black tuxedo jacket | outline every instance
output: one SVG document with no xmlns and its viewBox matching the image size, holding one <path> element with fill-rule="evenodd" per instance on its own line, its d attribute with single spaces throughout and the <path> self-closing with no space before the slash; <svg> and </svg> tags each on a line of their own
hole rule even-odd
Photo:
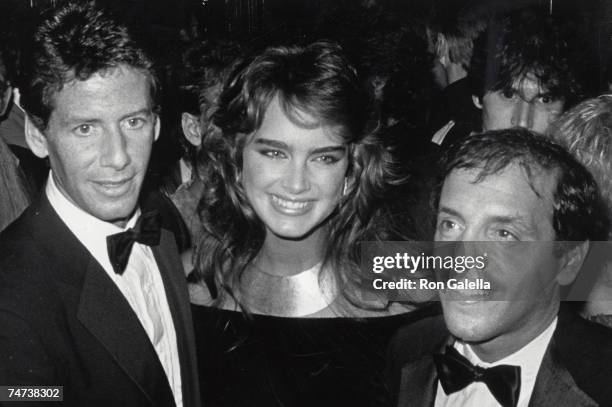
<svg viewBox="0 0 612 407">
<path fill-rule="evenodd" d="M 14 223 L 0 236 L 0 385 L 62 385 L 64 390 L 64 406 L 175 406 L 172 391 L 155 350 L 130 305 L 103 269 L 61 220 L 43 195 Z M 161 243 L 152 249 L 161 274 L 176 332 L 180 363 L 184 407 L 200 406 L 193 328 L 185 279 L 172 235 L 162 228 Z"/>
<path fill-rule="evenodd" d="M 567 307 L 561 306 L 557 326 L 543 359 L 529 404 L 530 407 L 567 407 L 612 406 L 612 330 L 600 325 L 582 319 Z M 392 340 L 389 350 L 390 382 L 396 406 L 407 407 L 434 407 L 438 379 L 432 355 L 441 351 L 446 344 L 453 343 L 450 335 L 446 329 L 442 316 L 425 319 L 400 330 Z"/>
</svg>

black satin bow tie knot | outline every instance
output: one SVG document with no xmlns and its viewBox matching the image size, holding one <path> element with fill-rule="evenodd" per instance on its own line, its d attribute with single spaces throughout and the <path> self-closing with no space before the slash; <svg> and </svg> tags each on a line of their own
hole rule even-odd
<svg viewBox="0 0 612 407">
<path fill-rule="evenodd" d="M 447 346 L 445 354 L 435 354 L 434 359 L 438 373 L 439 380 L 446 394 L 451 394 L 461 390 L 470 384 L 479 381 L 485 383 L 491 393 L 500 404 L 505 407 L 516 407 L 519 398 L 520 390 L 520 366 L 502 365 L 486 368 L 475 366 L 464 357 L 452 346 Z"/>
<path fill-rule="evenodd" d="M 107 246 L 110 261 L 114 270 L 117 274 L 122 275 L 127 265 L 134 242 L 136 242 L 150 246 L 155 246 L 159 244 L 160 236 L 160 221 L 158 211 L 152 211 L 142 214 L 139 218 L 133 228 L 131 228 L 123 232 L 107 236 Z"/>
</svg>

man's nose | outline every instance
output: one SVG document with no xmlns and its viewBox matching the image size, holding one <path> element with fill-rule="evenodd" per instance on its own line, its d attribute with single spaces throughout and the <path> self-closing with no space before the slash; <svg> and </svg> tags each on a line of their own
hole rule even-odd
<svg viewBox="0 0 612 407">
<path fill-rule="evenodd" d="M 124 168 L 129 164 L 131 160 L 127 150 L 127 140 L 121 129 L 118 127 L 116 128 L 110 129 L 106 135 L 106 139 L 104 143 L 102 154 L 102 165 L 105 166 L 111 167 L 117 170 L 120 170 Z"/>
<path fill-rule="evenodd" d="M 533 129 L 534 104 L 532 102 L 523 100 L 519 98 L 519 101 L 515 104 L 511 123 L 513 127 L 520 127 L 528 129 Z"/>
</svg>

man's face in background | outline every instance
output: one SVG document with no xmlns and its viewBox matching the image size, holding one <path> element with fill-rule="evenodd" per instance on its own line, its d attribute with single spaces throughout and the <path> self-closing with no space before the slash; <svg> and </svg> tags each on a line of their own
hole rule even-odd
<svg viewBox="0 0 612 407">
<path fill-rule="evenodd" d="M 523 78 L 515 81 L 510 87 L 495 91 L 490 90 L 485 93 L 481 100 L 473 96 L 475 105 L 482 110 L 482 131 L 505 129 L 515 127 L 522 127 L 540 133 L 544 133 L 550 124 L 562 114 L 564 109 L 564 100 L 552 98 L 548 90 L 542 87 L 539 80 L 533 75 L 529 74 Z"/>
</svg>

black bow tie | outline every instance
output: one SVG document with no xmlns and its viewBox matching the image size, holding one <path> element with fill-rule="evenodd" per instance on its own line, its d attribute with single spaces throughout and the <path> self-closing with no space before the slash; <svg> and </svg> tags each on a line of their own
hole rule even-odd
<svg viewBox="0 0 612 407">
<path fill-rule="evenodd" d="M 160 221 L 158 211 L 152 211 L 142 214 L 139 218 L 133 228 L 131 228 L 123 232 L 107 236 L 107 243 L 109 258 L 114 270 L 117 274 L 122 275 L 127 265 L 134 242 L 141 243 L 150 246 L 155 246 L 159 244 L 160 236 Z"/>
<path fill-rule="evenodd" d="M 461 390 L 470 384 L 477 381 L 485 383 L 491 393 L 500 404 L 505 407 L 516 407 L 520 392 L 520 366 L 502 365 L 486 368 L 475 366 L 464 357 L 452 346 L 447 346 L 445 354 L 438 354 L 434 355 L 434 359 L 438 373 L 439 380 L 446 394 L 451 394 Z"/>
</svg>

